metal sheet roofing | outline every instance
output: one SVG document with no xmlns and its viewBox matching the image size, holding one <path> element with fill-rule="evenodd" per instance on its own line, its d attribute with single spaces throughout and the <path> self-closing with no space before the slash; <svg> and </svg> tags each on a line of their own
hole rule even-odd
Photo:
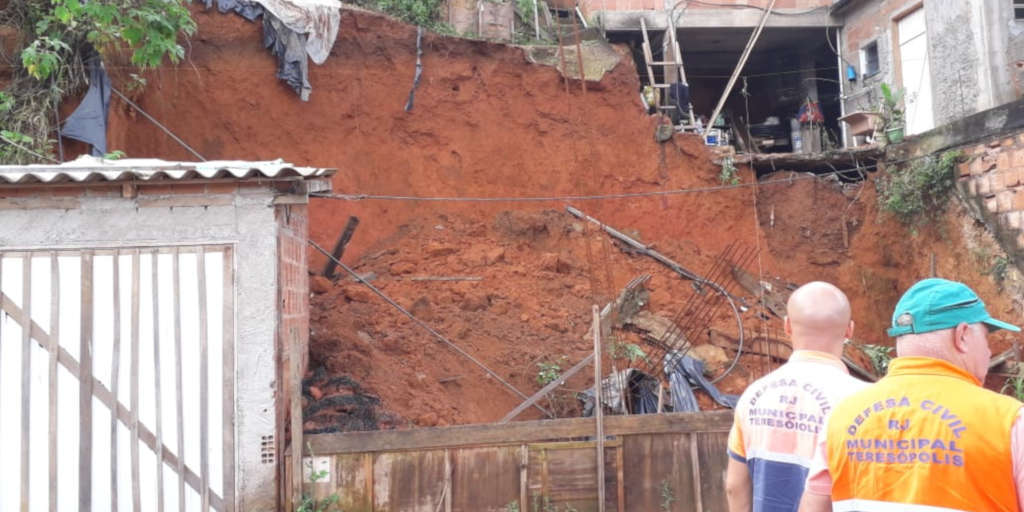
<svg viewBox="0 0 1024 512">
<path fill-rule="evenodd" d="M 267 179 L 271 180 L 328 178 L 335 173 L 336 169 L 295 166 L 282 160 L 249 162 L 239 161 L 177 162 L 154 159 L 131 159 L 109 160 L 88 156 L 83 156 L 73 161 L 57 165 L 0 166 L 0 185 L 9 184 L 41 185 L 59 183 L 125 182 L 129 181 L 142 182 L 228 179 Z"/>
</svg>

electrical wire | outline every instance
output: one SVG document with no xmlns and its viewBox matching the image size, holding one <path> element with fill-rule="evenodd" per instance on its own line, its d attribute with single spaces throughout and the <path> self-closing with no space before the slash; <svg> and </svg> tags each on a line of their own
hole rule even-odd
<svg viewBox="0 0 1024 512">
<path fill-rule="evenodd" d="M 200 160 L 205 162 L 207 160 L 179 137 L 172 132 L 165 126 L 153 117 L 115 88 L 111 86 L 111 91 L 124 101 L 130 106 L 136 110 L 163 131 L 175 141 L 191 153 Z"/>
</svg>

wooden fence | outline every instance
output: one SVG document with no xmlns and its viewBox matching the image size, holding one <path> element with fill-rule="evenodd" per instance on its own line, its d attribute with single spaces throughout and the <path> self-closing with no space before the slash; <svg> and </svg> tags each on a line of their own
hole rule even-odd
<svg viewBox="0 0 1024 512">
<path fill-rule="evenodd" d="M 409 430 L 312 435 L 305 438 L 314 456 L 306 458 L 305 491 L 321 500 L 337 493 L 339 509 L 348 512 L 450 512 L 455 511 L 586 512 L 598 510 L 597 460 L 594 418 L 566 419 Z M 726 444 L 732 411 L 604 417 L 606 511 L 718 512 L 726 509 L 723 478 L 726 465 Z M 309 476 L 315 471 L 323 474 L 314 483 Z"/>
<path fill-rule="evenodd" d="M 75 510 L 234 511 L 234 270 L 231 245 L 192 246 L 40 251 L 0 251 L 0 411 L 0 460 L 0 510 Z"/>
</svg>

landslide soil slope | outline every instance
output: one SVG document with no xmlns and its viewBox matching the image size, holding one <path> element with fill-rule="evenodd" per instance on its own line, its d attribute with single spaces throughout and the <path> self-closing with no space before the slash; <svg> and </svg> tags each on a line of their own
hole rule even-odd
<svg viewBox="0 0 1024 512">
<path fill-rule="evenodd" d="M 415 63 L 415 29 L 379 15 L 346 10 L 332 55 L 323 66 L 311 66 L 312 98 L 305 104 L 274 77 L 275 60 L 260 46 L 260 28 L 235 16 L 195 10 L 200 33 L 191 41 L 187 63 L 150 73 L 148 87 L 135 98 L 141 106 L 210 159 L 283 159 L 298 164 L 339 168 L 333 185 L 336 193 L 417 196 L 554 196 L 712 189 L 694 193 L 571 202 L 574 206 L 656 247 L 694 271 L 707 273 L 719 253 L 733 241 L 760 251 L 748 273 L 799 283 L 821 278 L 841 285 L 852 299 L 860 340 L 882 344 L 890 310 L 904 288 L 929 273 L 934 252 L 938 275 L 962 279 L 977 287 L 1001 314 L 1020 310 L 982 271 L 987 267 L 963 247 L 989 247 L 993 244 L 959 208 L 913 234 L 877 211 L 873 180 L 856 186 L 787 173 L 770 176 L 757 187 L 719 188 L 719 168 L 699 139 L 679 136 L 664 146 L 653 141 L 655 121 L 641 112 L 635 68 L 628 56 L 598 83 L 566 85 L 555 69 L 531 65 L 516 47 L 430 35 L 424 38 L 423 76 L 412 112 L 404 112 Z M 362 220 L 343 261 L 375 277 L 374 284 L 527 394 L 537 389 L 537 362 L 581 359 L 590 348 L 585 338 L 591 303 L 607 301 L 637 274 L 652 274 L 651 310 L 673 316 L 693 289 L 658 263 L 622 251 L 591 226 L 563 213 L 567 202 L 447 202 L 315 199 L 311 204 L 311 239 L 329 249 L 350 215 Z M 356 283 L 315 281 L 310 358 L 320 369 L 309 402 L 329 404 L 327 421 L 343 428 L 494 422 L 521 400 Z M 136 113 L 115 100 L 109 146 L 137 156 L 188 160 L 191 155 Z M 738 392 L 767 368 L 759 358 L 750 357 L 721 384 L 727 391 Z M 743 317 L 748 337 L 767 328 L 781 333 L 781 321 L 754 308 Z M 731 314 L 722 310 L 710 325 L 736 335 Z M 475 281 L 416 281 L 427 276 L 470 276 Z M 311 269 L 321 269 L 324 259 L 311 251 Z M 581 376 L 566 387 L 581 389 L 589 383 Z M 742 171 L 744 185 L 755 181 L 749 170 Z"/>
</svg>

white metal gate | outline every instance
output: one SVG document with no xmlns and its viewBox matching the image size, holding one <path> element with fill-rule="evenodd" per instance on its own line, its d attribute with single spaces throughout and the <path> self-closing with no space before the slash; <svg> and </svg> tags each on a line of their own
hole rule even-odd
<svg viewBox="0 0 1024 512">
<path fill-rule="evenodd" d="M 235 313 L 233 248 L 226 245 L 37 251 L 0 251 L 0 461 L 0 510 L 227 511 L 234 510 L 234 377 Z"/>
</svg>

